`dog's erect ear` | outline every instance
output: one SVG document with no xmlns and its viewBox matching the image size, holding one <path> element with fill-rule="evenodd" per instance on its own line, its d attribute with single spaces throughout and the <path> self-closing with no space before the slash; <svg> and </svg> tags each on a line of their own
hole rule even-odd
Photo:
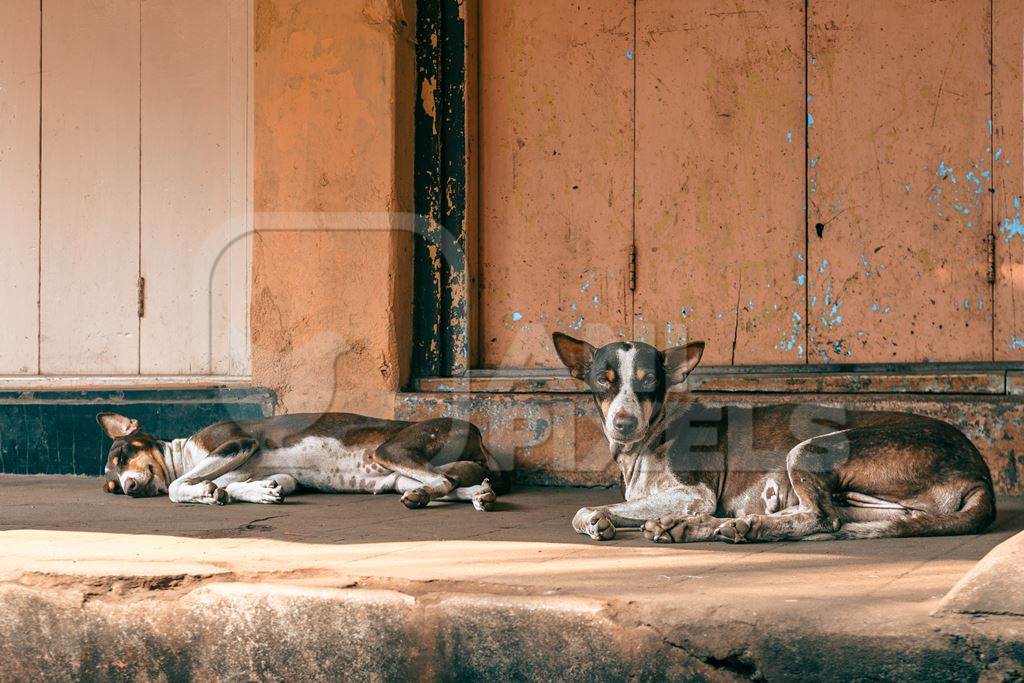
<svg viewBox="0 0 1024 683">
<path fill-rule="evenodd" d="M 111 439 L 116 439 L 125 437 L 140 428 L 137 420 L 115 413 L 104 412 L 97 414 L 96 419 L 99 424 Z"/>
<path fill-rule="evenodd" d="M 697 341 L 689 343 L 684 346 L 672 347 L 663 352 L 667 386 L 671 386 L 682 383 L 699 362 L 705 346 L 704 342 Z"/>
<path fill-rule="evenodd" d="M 556 331 L 552 336 L 553 343 L 556 351 L 563 364 L 568 368 L 571 375 L 576 378 L 585 380 L 589 372 L 596 348 L 585 341 L 577 339 Z"/>
</svg>

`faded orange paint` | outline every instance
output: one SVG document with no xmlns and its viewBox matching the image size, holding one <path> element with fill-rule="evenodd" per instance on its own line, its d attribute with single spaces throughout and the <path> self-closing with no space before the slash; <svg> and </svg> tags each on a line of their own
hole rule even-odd
<svg viewBox="0 0 1024 683">
<path fill-rule="evenodd" d="M 480 272 L 480 359 L 483 367 L 535 367 L 557 363 L 550 341 L 550 332 L 560 330 L 604 342 L 630 334 L 631 299 L 627 276 L 632 227 L 632 192 L 633 12 L 632 3 L 589 0 L 583 2 L 518 0 L 511 2 L 483 2 L 480 8 Z"/>
<path fill-rule="evenodd" d="M 414 0 L 257 0 L 255 24 L 254 127 L 254 192 L 255 226 L 251 320 L 253 381 L 276 390 L 282 411 L 350 410 L 379 415 L 392 414 L 394 392 L 406 381 L 411 343 L 411 234 L 401 229 L 410 222 L 388 214 L 412 211 L 412 119 L 415 91 L 413 34 Z"/>
<path fill-rule="evenodd" d="M 1024 52 L 1024 4 L 1017 0 L 993 0 L 993 111 L 992 174 L 994 189 L 994 243 L 996 258 L 994 345 L 994 360 L 1024 360 L 1024 205 L 1024 157 L 1020 154 L 1024 146 L 1024 130 L 1021 125 L 1024 106 L 1022 59 Z"/>
<path fill-rule="evenodd" d="M 804 363 L 803 208 L 804 134 L 803 0 L 745 0 L 726 9 L 716 0 L 677 2 L 673 0 L 642 0 L 637 3 L 637 117 L 636 220 L 637 276 L 635 336 L 665 347 L 698 338 L 707 342 L 704 364 Z"/>
<path fill-rule="evenodd" d="M 894 362 L 990 360 L 992 356 L 992 290 L 987 280 L 991 201 L 988 180 L 990 138 L 989 3 L 975 0 L 877 2 L 816 0 L 810 3 L 809 62 L 809 324 L 810 362 Z"/>
</svg>

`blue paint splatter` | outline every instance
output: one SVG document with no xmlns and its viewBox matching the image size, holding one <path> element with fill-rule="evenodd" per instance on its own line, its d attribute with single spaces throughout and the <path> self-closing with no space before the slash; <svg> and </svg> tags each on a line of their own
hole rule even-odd
<svg viewBox="0 0 1024 683">
<path fill-rule="evenodd" d="M 1004 241 L 1010 241 L 1011 238 L 1018 235 L 1024 237 L 1024 224 L 1022 224 L 1020 214 L 1021 201 L 1019 196 L 1014 196 L 1014 216 L 1011 218 L 1004 218 L 1000 228 L 1000 232 L 1005 235 Z"/>
<path fill-rule="evenodd" d="M 814 118 L 812 114 L 808 111 L 807 118 L 807 125 L 809 126 L 813 126 L 814 122 Z"/>
<path fill-rule="evenodd" d="M 513 311 L 512 316 L 513 321 L 517 321 L 521 320 L 523 316 L 520 312 L 514 312 Z"/>
<path fill-rule="evenodd" d="M 1019 350 L 1024 349 L 1024 339 L 1012 337 L 1010 337 L 1009 349 L 1014 350 Z"/>
<path fill-rule="evenodd" d="M 793 311 L 791 317 L 791 326 L 788 336 L 783 332 L 783 336 L 775 346 L 777 349 L 790 351 L 796 346 L 798 353 L 798 357 L 802 357 L 804 351 L 802 345 L 797 345 L 796 341 L 802 330 L 802 316 L 797 311 Z"/>
<path fill-rule="evenodd" d="M 632 60 L 634 55 L 633 52 L 634 51 L 628 51 L 625 53 L 627 58 L 628 59 Z"/>
<path fill-rule="evenodd" d="M 688 314 L 688 310 L 685 306 L 680 309 L 680 314 L 682 318 L 686 318 Z"/>
<path fill-rule="evenodd" d="M 806 276 L 803 274 L 799 274 L 796 279 L 797 283 L 802 286 L 806 283 Z"/>
<path fill-rule="evenodd" d="M 787 139 L 787 143 L 791 144 L 793 141 L 793 133 L 791 132 L 787 132 L 786 135 Z"/>
<path fill-rule="evenodd" d="M 828 259 L 824 259 L 821 266 L 820 266 L 818 270 L 819 274 L 823 274 L 828 267 L 829 263 Z"/>
</svg>

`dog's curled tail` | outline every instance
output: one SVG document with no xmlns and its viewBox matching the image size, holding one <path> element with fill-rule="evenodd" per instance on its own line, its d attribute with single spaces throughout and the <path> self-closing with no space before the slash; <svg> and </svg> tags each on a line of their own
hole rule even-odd
<svg viewBox="0 0 1024 683">
<path fill-rule="evenodd" d="M 952 513 L 940 513 L 917 510 L 901 515 L 867 521 L 855 521 L 844 523 L 837 532 L 816 534 L 806 537 L 802 540 L 838 540 L 895 537 L 930 536 L 969 534 L 981 533 L 993 522 L 996 513 L 994 492 L 990 482 L 985 482 L 967 491 L 963 496 L 960 508 Z"/>
</svg>

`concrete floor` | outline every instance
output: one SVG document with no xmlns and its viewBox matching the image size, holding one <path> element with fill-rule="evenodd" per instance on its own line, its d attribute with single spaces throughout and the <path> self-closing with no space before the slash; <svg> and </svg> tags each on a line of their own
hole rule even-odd
<svg viewBox="0 0 1024 683">
<path fill-rule="evenodd" d="M 579 507 L 617 501 L 618 490 L 536 488 L 519 490 L 501 499 L 494 512 L 481 514 L 466 504 L 436 504 L 424 510 L 407 511 L 394 495 L 296 495 L 282 505 L 176 506 L 165 498 L 136 500 L 102 493 L 99 479 L 75 477 L 0 476 L 0 585 L 60 587 L 80 591 L 99 582 L 143 577 L 123 590 L 149 590 L 145 577 L 176 577 L 174 583 L 261 582 L 308 587 L 389 590 L 422 602 L 428 596 L 534 600 L 546 607 L 577 600 L 616 628 L 651 629 L 696 662 L 728 677 L 768 671 L 785 672 L 795 656 L 779 654 L 815 633 L 844 644 L 848 667 L 858 667 L 858 647 L 877 650 L 879 637 L 952 657 L 944 666 L 978 667 L 976 643 L 963 651 L 943 651 L 948 643 L 993 632 L 997 641 L 1006 624 L 978 618 L 938 622 L 931 616 L 943 595 L 990 549 L 1024 528 L 1024 499 L 1003 499 L 993 528 L 980 536 L 739 545 L 712 543 L 666 546 L 651 544 L 636 533 L 623 532 L 616 540 L 600 544 L 573 533 L 568 522 Z M 905 666 L 898 657 L 887 666 Z"/>
</svg>

